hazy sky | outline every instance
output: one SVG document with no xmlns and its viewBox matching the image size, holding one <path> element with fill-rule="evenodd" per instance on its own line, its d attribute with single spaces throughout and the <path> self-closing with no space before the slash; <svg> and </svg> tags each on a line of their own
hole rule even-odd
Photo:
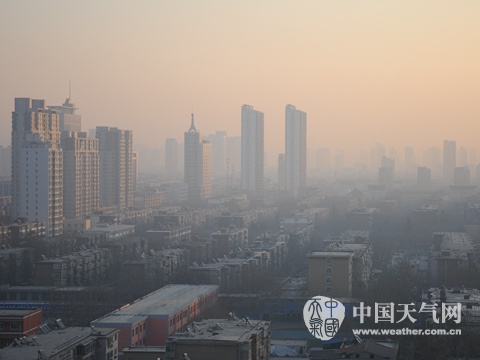
<svg viewBox="0 0 480 360">
<path fill-rule="evenodd" d="M 372 146 L 377 142 L 395 146 L 441 146 L 442 139 L 455 139 L 458 145 L 478 147 L 480 125 L 480 0 L 344 1 L 301 0 L 241 1 L 218 0 L 138 1 L 1 0 L 0 8 L 0 143 L 9 143 L 13 97 L 45 98 L 50 105 L 60 105 L 68 95 L 68 80 L 72 81 L 72 97 L 83 115 L 83 130 L 99 125 L 109 125 L 134 130 L 134 142 L 148 144 L 152 147 L 163 147 L 165 137 L 183 138 L 183 132 L 189 128 L 190 112 L 195 111 L 198 129 L 205 134 L 224 129 L 231 135 L 240 135 L 240 107 L 246 102 L 265 113 L 266 150 L 271 153 L 284 152 L 284 108 L 289 102 L 308 113 L 308 147 Z"/>
</svg>

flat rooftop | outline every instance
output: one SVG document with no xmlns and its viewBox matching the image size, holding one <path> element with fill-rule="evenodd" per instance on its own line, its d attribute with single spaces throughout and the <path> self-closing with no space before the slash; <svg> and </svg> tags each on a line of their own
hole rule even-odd
<svg viewBox="0 0 480 360">
<path fill-rule="evenodd" d="M 117 317 L 130 316 L 169 316 L 174 315 L 188 306 L 198 299 L 218 290 L 218 286 L 214 285 L 182 285 L 168 285 L 154 292 L 149 294 L 144 297 L 109 314 L 92 322 L 100 325 L 122 321 Z"/>
<path fill-rule="evenodd" d="M 68 348 L 74 347 L 88 339 L 92 340 L 99 336 L 105 336 L 119 331 L 111 328 L 95 328 L 96 333 L 93 333 L 91 327 L 69 327 L 59 330 L 54 330 L 45 334 L 41 333 L 34 336 L 29 336 L 21 341 L 22 346 L 11 346 L 0 349 L 0 355 L 2 355 L 7 359 L 37 360 L 39 357 L 38 353 L 41 349 L 49 358 L 53 358 L 57 354 Z"/>
<path fill-rule="evenodd" d="M 345 251 L 346 252 L 332 251 L 315 251 L 308 255 L 308 257 L 320 257 L 325 258 L 323 257 L 340 258 L 348 258 L 352 256 L 353 256 L 353 252 L 349 252 Z"/>
<path fill-rule="evenodd" d="M 27 309 L 8 309 L 0 308 L 0 316 L 21 316 L 28 315 L 28 314 L 36 312 L 38 309 L 37 310 Z"/>
<path fill-rule="evenodd" d="M 256 334 L 263 329 L 267 329 L 271 326 L 269 321 L 250 320 L 238 319 L 239 320 L 230 319 L 210 319 L 208 320 L 203 320 L 200 322 L 194 322 L 192 326 L 190 326 L 187 334 L 182 334 L 174 335 L 171 337 L 178 342 L 205 341 L 220 341 L 242 343 L 248 340 L 252 334 Z"/>
</svg>

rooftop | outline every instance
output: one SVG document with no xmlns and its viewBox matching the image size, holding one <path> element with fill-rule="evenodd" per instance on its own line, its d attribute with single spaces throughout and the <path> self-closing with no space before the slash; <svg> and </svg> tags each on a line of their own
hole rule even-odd
<svg viewBox="0 0 480 360">
<path fill-rule="evenodd" d="M 348 252 L 330 251 L 315 251 L 308 255 L 308 257 L 322 257 L 320 258 L 328 257 L 333 258 L 331 257 L 340 258 L 347 258 L 352 257 L 353 253 L 354 252 Z"/>
<path fill-rule="evenodd" d="M 172 338 L 177 342 L 206 341 L 220 341 L 242 343 L 248 340 L 251 335 L 255 334 L 264 329 L 269 329 L 270 325 L 270 321 L 264 321 L 241 319 L 215 319 L 203 320 L 200 322 L 194 322 L 186 334 L 174 334 Z"/>
<path fill-rule="evenodd" d="M 168 285 L 141 298 L 136 301 L 98 319 L 93 322 L 97 324 L 119 322 L 124 321 L 118 317 L 131 316 L 147 316 L 151 315 L 162 316 L 169 316 L 177 313 L 191 304 L 196 300 L 209 294 L 217 290 L 219 286 L 211 285 Z"/>
<path fill-rule="evenodd" d="M 0 316 L 22 316 L 30 314 L 35 312 L 40 309 L 33 310 L 29 309 L 28 310 L 24 309 L 8 309 L 0 308 Z"/>
<path fill-rule="evenodd" d="M 67 349 L 80 344 L 90 337 L 93 339 L 99 336 L 104 336 L 113 334 L 119 330 L 108 328 L 96 328 L 94 333 L 90 327 L 68 327 L 68 328 L 52 331 L 45 334 L 41 333 L 34 336 L 29 336 L 21 341 L 22 346 L 11 346 L 0 349 L 0 358 L 2 354 L 7 359 L 37 360 L 41 349 L 47 356 L 52 357 L 61 352 Z"/>
</svg>

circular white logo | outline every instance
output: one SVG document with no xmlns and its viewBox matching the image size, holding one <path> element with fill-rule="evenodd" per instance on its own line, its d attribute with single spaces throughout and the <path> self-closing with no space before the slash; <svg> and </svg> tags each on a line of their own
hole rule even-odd
<svg viewBox="0 0 480 360">
<path fill-rule="evenodd" d="M 304 321 L 309 331 L 315 338 L 323 340 L 329 340 L 333 338 L 340 328 L 345 316 L 345 306 L 339 301 L 329 297 L 316 296 L 307 301 L 303 310 Z"/>
</svg>

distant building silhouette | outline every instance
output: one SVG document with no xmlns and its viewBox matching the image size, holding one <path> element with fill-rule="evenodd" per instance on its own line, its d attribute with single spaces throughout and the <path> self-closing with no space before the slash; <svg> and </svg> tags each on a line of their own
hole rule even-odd
<svg viewBox="0 0 480 360">
<path fill-rule="evenodd" d="M 430 188 L 431 186 L 431 182 L 432 176 L 431 171 L 429 168 L 425 167 L 418 167 L 417 170 L 417 185 L 419 189 L 426 190 Z"/>
<path fill-rule="evenodd" d="M 446 183 L 452 184 L 454 177 L 454 170 L 456 166 L 456 141 L 451 141 L 445 140 L 443 147 L 443 178 Z"/>
<path fill-rule="evenodd" d="M 176 139 L 172 138 L 167 138 L 165 141 L 165 159 L 166 171 L 169 176 L 174 176 L 178 173 L 179 169 L 179 145 Z"/>
</svg>

